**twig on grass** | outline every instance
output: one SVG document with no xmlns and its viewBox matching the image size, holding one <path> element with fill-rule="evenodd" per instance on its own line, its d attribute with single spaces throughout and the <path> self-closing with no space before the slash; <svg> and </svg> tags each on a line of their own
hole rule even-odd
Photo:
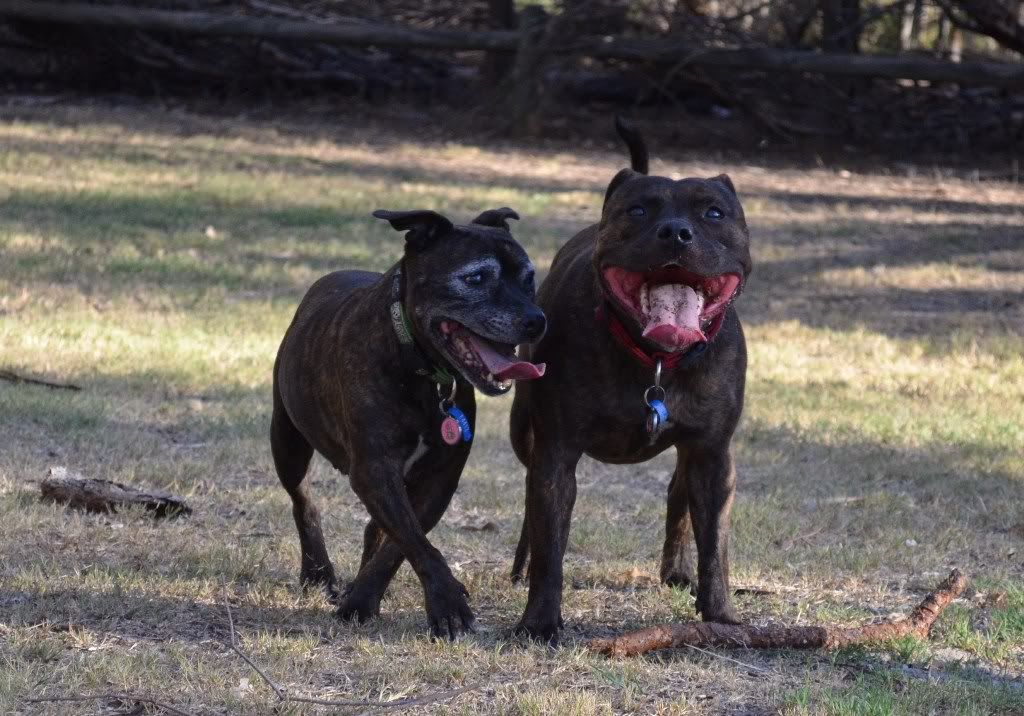
<svg viewBox="0 0 1024 716">
<path fill-rule="evenodd" d="M 139 696 L 127 693 L 108 692 L 88 695 L 75 695 L 23 698 L 22 701 L 26 703 L 65 703 L 99 701 L 107 700 L 111 701 L 130 702 L 149 705 L 165 711 L 176 716 L 195 716 L 193 714 L 161 701 L 148 697 Z"/>
<path fill-rule="evenodd" d="M 692 644 L 684 644 L 687 648 L 710 657 L 722 660 L 736 664 L 752 671 L 768 674 L 771 673 L 770 670 L 721 654 L 702 648 Z"/>
<path fill-rule="evenodd" d="M 389 702 L 384 702 L 364 700 L 338 700 L 286 695 L 285 701 L 328 706 L 346 706 L 368 708 L 373 708 L 377 712 L 385 712 L 393 710 L 447 701 L 467 692 L 479 689 L 484 686 L 486 682 L 480 682 L 455 689 L 426 695 L 421 697 L 411 697 Z"/>
<path fill-rule="evenodd" d="M 223 587 L 224 601 L 228 617 L 230 633 L 230 648 L 258 674 L 270 687 L 279 699 L 283 701 L 288 699 L 287 694 L 257 665 L 237 646 L 236 634 L 235 632 L 232 612 L 228 596 L 226 584 Z"/>
<path fill-rule="evenodd" d="M 227 613 L 230 636 L 230 648 L 266 682 L 274 692 L 280 702 L 306 703 L 316 705 L 346 707 L 371 708 L 378 712 L 384 712 L 397 709 L 429 704 L 450 700 L 462 694 L 485 686 L 487 682 L 480 682 L 455 689 L 426 695 L 421 697 L 412 697 L 390 702 L 363 700 L 330 699 L 292 695 L 277 684 L 251 659 L 238 647 L 231 606 L 229 601 L 226 583 L 222 583 L 225 607 Z"/>
<path fill-rule="evenodd" d="M 6 369 L 0 369 L 0 380 L 6 381 L 18 384 L 20 383 L 43 386 L 48 388 L 75 391 L 82 391 L 81 387 L 75 384 L 54 382 L 36 378 L 27 377 Z"/>
<path fill-rule="evenodd" d="M 592 640 L 587 646 L 591 651 L 616 656 L 636 655 L 656 650 L 684 646 L 697 646 L 729 648 L 788 649 L 832 649 L 853 644 L 876 642 L 911 635 L 926 639 L 932 625 L 944 609 L 967 588 L 967 579 L 958 569 L 954 569 L 947 578 L 914 609 L 910 616 L 891 621 L 857 627 L 815 626 L 756 626 L 693 622 L 670 625 L 661 625 L 620 635 L 612 638 Z"/>
</svg>

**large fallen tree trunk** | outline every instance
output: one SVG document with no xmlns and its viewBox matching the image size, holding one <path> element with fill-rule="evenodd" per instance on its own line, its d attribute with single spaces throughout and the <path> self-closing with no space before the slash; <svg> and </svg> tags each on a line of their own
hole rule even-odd
<svg viewBox="0 0 1024 716">
<path fill-rule="evenodd" d="M 70 472 L 65 467 L 50 467 L 46 478 L 40 484 L 41 498 L 92 512 L 116 512 L 118 508 L 131 505 L 140 505 L 157 517 L 172 517 L 192 512 L 183 498 L 159 489 L 140 489 L 111 481 L 85 478 Z"/>
<path fill-rule="evenodd" d="M 494 31 L 419 30 L 385 25 L 328 23 L 249 16 L 188 12 L 28 0 L 5 0 L 0 3 L 0 16 L 31 21 L 178 33 L 195 36 L 228 36 L 352 46 L 457 51 L 473 50 L 515 52 L 520 43 L 518 31 Z M 686 42 L 621 38 L 590 37 L 557 44 L 550 49 L 554 53 L 700 67 L 710 67 L 785 72 L 815 73 L 851 77 L 871 77 L 991 85 L 1003 87 L 1024 87 L 1024 64 L 985 62 L 953 63 L 918 57 L 813 52 L 762 48 L 727 49 L 696 47 Z"/>
<path fill-rule="evenodd" d="M 947 578 L 914 609 L 910 616 L 892 621 L 856 627 L 812 626 L 767 626 L 763 627 L 696 622 L 657 626 L 624 634 L 613 638 L 592 640 L 587 646 L 591 651 L 614 656 L 630 656 L 657 650 L 685 646 L 731 648 L 772 649 L 833 649 L 847 645 L 877 642 L 911 635 L 926 639 L 932 625 L 948 604 L 962 594 L 967 585 L 967 579 L 958 569 L 954 569 Z"/>
</svg>

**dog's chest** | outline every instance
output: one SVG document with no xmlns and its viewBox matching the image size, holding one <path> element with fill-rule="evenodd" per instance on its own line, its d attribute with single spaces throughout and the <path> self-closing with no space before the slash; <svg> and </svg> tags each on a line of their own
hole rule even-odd
<svg viewBox="0 0 1024 716">
<path fill-rule="evenodd" d="M 664 405 L 668 418 L 652 431 L 651 409 L 645 400 L 645 387 L 613 385 L 598 393 L 592 393 L 590 417 L 583 425 L 587 455 L 606 462 L 632 463 L 649 459 L 673 445 L 683 442 L 700 434 L 699 401 L 695 402 L 694 397 L 669 389 L 664 397 Z M 653 393 L 647 397 L 655 398 Z"/>
</svg>

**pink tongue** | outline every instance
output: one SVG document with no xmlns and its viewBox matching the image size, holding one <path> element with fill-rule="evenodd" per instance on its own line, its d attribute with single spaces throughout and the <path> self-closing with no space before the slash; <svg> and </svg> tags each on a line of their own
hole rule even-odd
<svg viewBox="0 0 1024 716">
<path fill-rule="evenodd" d="M 648 300 L 647 321 L 642 336 L 668 348 L 677 349 L 706 339 L 700 328 L 700 314 L 704 304 L 704 296 L 688 286 L 681 284 L 666 284 L 649 288 Z"/>
<path fill-rule="evenodd" d="M 469 333 L 469 339 L 477 353 L 486 366 L 488 370 L 498 381 L 513 380 L 530 380 L 539 378 L 544 375 L 546 364 L 535 364 L 523 361 L 514 361 L 500 354 L 487 342 Z"/>
</svg>

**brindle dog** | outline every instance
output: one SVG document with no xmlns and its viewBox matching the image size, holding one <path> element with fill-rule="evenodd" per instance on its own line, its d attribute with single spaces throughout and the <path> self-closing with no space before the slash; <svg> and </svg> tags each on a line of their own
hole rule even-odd
<svg viewBox="0 0 1024 716">
<path fill-rule="evenodd" d="M 404 558 L 408 559 L 423 585 L 429 625 L 433 635 L 452 637 L 474 626 L 465 588 L 452 574 L 443 556 L 426 538 L 450 502 L 469 454 L 475 415 L 474 387 L 490 396 L 509 391 L 512 381 L 540 377 L 544 368 L 515 358 L 515 345 L 540 339 L 546 328 L 545 316 L 534 303 L 533 267 L 521 246 L 512 238 L 506 220 L 519 217 L 510 208 L 486 211 L 469 224 L 460 227 L 433 211 L 374 212 L 407 235 L 403 259 L 383 275 L 364 271 L 337 271 L 318 280 L 304 297 L 282 342 L 274 368 L 271 446 L 279 478 L 291 497 L 300 542 L 302 583 L 323 586 L 337 603 L 340 617 L 364 620 L 377 614 L 382 596 Z M 303 480 L 315 450 L 349 477 L 353 489 L 368 510 L 360 570 L 342 596 L 323 539 L 319 513 Z"/>
<path fill-rule="evenodd" d="M 560 249 L 537 297 L 551 324 L 544 338 L 527 352 L 530 360 L 547 362 L 544 380 L 517 385 L 511 416 L 511 438 L 516 454 L 526 468 L 526 514 L 512 578 L 521 578 L 529 551 L 529 599 L 516 632 L 555 642 L 561 626 L 562 567 L 576 491 L 575 467 L 583 454 L 606 463 L 631 464 L 646 461 L 674 446 L 678 461 L 668 489 L 666 531 L 660 571 L 664 584 L 686 586 L 694 583 L 687 534 L 691 522 L 697 549 L 697 609 L 706 621 L 738 623 L 728 590 L 728 518 L 736 484 L 730 443 L 743 407 L 746 355 L 744 335 L 732 304 L 752 271 L 748 229 L 733 183 L 726 175 L 678 180 L 646 175 L 646 147 L 638 134 L 620 126 L 632 154 L 634 168 L 620 171 L 607 188 L 600 223 L 584 229 Z M 655 416 L 651 406 L 660 399 L 668 414 Z M 658 361 L 661 365 L 660 390 L 654 387 Z"/>
</svg>

